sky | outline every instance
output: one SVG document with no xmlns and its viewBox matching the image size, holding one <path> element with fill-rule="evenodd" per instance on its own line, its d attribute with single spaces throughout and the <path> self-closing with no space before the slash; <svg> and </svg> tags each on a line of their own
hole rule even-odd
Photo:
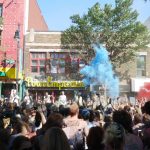
<svg viewBox="0 0 150 150">
<path fill-rule="evenodd" d="M 71 16 L 77 14 L 78 14 L 81 16 L 86 13 L 88 12 L 88 8 L 90 8 L 97 2 L 99 2 L 103 7 L 105 3 L 112 4 L 113 4 L 115 0 L 37 0 L 38 3 L 41 10 L 42 15 L 43 15 L 48 26 L 50 31 L 63 31 L 68 28 L 69 28 L 72 23 L 70 17 Z M 150 15 L 150 0 L 149 0 L 146 2 L 143 0 L 134 0 L 133 6 L 132 6 L 134 11 L 136 9 L 139 14 L 138 18 L 141 22 L 145 22 L 145 21 Z"/>
</svg>

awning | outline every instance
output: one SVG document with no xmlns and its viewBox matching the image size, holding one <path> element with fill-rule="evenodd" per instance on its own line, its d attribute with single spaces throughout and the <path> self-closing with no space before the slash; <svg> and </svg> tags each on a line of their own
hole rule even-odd
<svg viewBox="0 0 150 150">
<path fill-rule="evenodd" d="M 1 71 L 0 72 L 0 77 L 5 77 L 6 75 L 6 73 Z"/>
<path fill-rule="evenodd" d="M 142 87 L 144 87 L 145 82 L 146 83 L 150 83 L 150 78 L 131 78 L 131 91 L 134 92 L 139 92 Z"/>
</svg>

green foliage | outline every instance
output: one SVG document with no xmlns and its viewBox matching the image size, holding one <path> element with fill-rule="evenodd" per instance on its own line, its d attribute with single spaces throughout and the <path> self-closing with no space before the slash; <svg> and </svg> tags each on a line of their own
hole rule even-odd
<svg viewBox="0 0 150 150">
<path fill-rule="evenodd" d="M 84 14 L 81 18 L 78 14 L 70 17 L 73 23 L 62 35 L 62 42 L 64 46 L 71 48 L 75 48 L 79 49 L 79 53 L 80 53 L 82 58 L 87 62 L 94 56 L 94 51 L 92 47 L 93 45 L 97 45 L 101 44 L 105 45 L 110 55 L 110 59 L 115 66 L 119 66 L 124 63 L 128 62 L 134 58 L 136 52 L 150 43 L 150 35 L 147 28 L 141 23 L 137 21 L 138 13 L 131 8 L 133 0 L 115 0 L 115 8 L 111 5 L 106 4 L 103 9 L 98 2 L 93 7 L 89 9 L 87 14 Z"/>
</svg>

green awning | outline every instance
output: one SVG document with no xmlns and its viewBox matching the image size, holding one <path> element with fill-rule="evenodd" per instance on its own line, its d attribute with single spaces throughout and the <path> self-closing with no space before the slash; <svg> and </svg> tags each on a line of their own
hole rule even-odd
<svg viewBox="0 0 150 150">
<path fill-rule="evenodd" d="M 6 73 L 5 72 L 1 72 L 0 70 L 0 77 L 5 77 L 6 75 Z"/>
</svg>

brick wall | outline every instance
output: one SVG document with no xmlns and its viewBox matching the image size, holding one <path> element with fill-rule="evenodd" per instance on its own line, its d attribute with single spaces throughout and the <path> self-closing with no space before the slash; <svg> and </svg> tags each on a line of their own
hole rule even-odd
<svg viewBox="0 0 150 150">
<path fill-rule="evenodd" d="M 16 29 L 17 31 L 18 25 L 19 23 L 20 25 L 20 46 L 23 50 L 23 40 L 24 18 L 24 0 L 17 0 L 13 1 L 7 0 L 0 0 L 0 3 L 3 4 L 3 13 L 2 15 L 3 19 L 3 23 L 2 40 L 2 47 L 6 47 L 5 52 L 6 50 L 6 57 L 9 58 L 16 60 L 16 54 L 17 44 L 15 40 L 14 41 L 14 36 Z"/>
<path fill-rule="evenodd" d="M 40 14 L 42 14 L 38 5 L 37 0 L 29 0 L 29 16 L 28 29 L 29 31 L 32 27 L 33 28 L 37 31 L 48 31 L 48 27 L 42 15 Z"/>
</svg>

